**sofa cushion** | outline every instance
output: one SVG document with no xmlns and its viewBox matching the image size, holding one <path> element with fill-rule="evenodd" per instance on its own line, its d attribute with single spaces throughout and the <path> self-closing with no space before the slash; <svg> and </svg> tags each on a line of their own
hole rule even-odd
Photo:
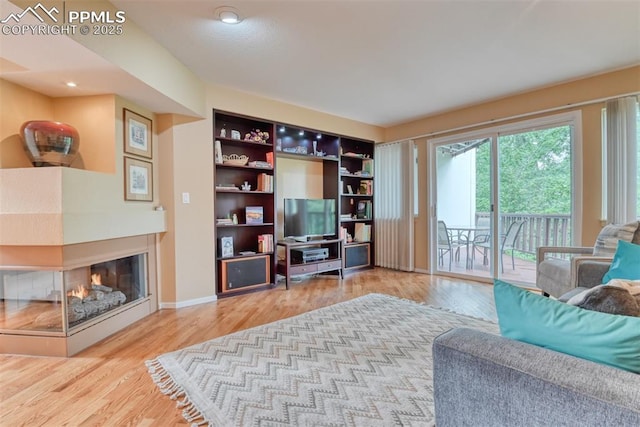
<svg viewBox="0 0 640 427">
<path fill-rule="evenodd" d="M 541 296 L 496 279 L 494 286 L 494 295 L 501 334 L 506 337 L 615 367 L 640 374 L 640 318 L 616 315 L 587 310 Z"/>
<path fill-rule="evenodd" d="M 613 260 L 608 271 L 603 278 L 603 283 L 606 283 L 613 279 L 624 279 L 633 280 L 640 279 L 640 245 L 638 245 L 621 240 L 618 243 L 616 251 L 614 255 Z"/>
<path fill-rule="evenodd" d="M 604 256 L 609 257 L 613 256 L 616 251 L 618 241 L 621 240 L 627 242 L 631 242 L 634 238 L 635 234 L 638 229 L 639 222 L 635 221 L 627 224 L 608 224 L 602 229 L 597 237 L 593 254 L 595 256 Z"/>
<path fill-rule="evenodd" d="M 640 316 L 640 305 L 634 296 L 626 289 L 621 287 L 604 285 L 599 285 L 575 295 L 567 301 L 568 304 L 585 309 L 606 313 L 630 316 Z"/>
</svg>

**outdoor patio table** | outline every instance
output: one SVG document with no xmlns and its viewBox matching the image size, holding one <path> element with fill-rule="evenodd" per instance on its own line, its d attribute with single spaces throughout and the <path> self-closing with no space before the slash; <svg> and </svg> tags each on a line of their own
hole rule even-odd
<svg viewBox="0 0 640 427">
<path fill-rule="evenodd" d="M 472 259 L 469 255 L 469 246 L 475 236 L 480 232 L 485 232 L 485 235 L 489 233 L 490 229 L 488 226 L 466 225 L 455 225 L 446 227 L 453 233 L 451 234 L 457 233 L 456 237 L 458 242 L 466 246 L 466 268 L 471 270 L 472 266 Z"/>
</svg>

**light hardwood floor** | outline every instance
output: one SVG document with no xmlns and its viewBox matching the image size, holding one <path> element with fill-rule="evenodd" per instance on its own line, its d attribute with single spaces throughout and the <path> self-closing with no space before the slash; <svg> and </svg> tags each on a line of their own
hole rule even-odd
<svg viewBox="0 0 640 427">
<path fill-rule="evenodd" d="M 420 274 L 406 273 L 383 269 L 374 269 L 348 275 L 341 281 L 335 278 L 314 278 L 293 284 L 288 292 L 283 284 L 274 289 L 220 300 L 216 302 L 175 310 L 161 310 L 71 358 L 53 358 L 7 355 L 0 355 L 0 426 L 158 426 L 187 425 L 174 401 L 161 394 L 148 375 L 144 362 L 158 355 L 233 332 L 292 316 L 370 293 L 383 293 L 448 309 L 460 313 L 495 321 L 496 317 L 491 285 Z"/>
</svg>

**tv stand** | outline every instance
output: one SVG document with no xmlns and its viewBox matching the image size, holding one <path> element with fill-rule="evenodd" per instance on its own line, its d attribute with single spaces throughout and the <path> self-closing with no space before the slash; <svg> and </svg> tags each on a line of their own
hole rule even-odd
<svg viewBox="0 0 640 427">
<path fill-rule="evenodd" d="M 337 271 L 341 280 L 343 274 L 342 251 L 342 239 L 316 240 L 301 242 L 293 241 L 288 239 L 277 242 L 277 245 L 285 248 L 285 259 L 278 262 L 277 268 L 277 272 L 285 277 L 286 285 L 286 289 L 289 289 L 291 277 L 302 275 Z M 305 262 L 298 257 L 291 256 L 294 251 L 298 254 L 306 252 L 322 253 L 326 253 L 326 257 L 323 255 L 311 261 Z"/>
</svg>

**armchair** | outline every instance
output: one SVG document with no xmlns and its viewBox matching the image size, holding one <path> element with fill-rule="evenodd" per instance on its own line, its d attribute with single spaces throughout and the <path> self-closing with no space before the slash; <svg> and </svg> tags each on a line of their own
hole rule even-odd
<svg viewBox="0 0 640 427">
<path fill-rule="evenodd" d="M 577 287 L 592 287 L 602 283 L 602 278 L 609 268 L 612 257 L 593 256 L 594 247 L 564 247 L 544 246 L 537 249 L 537 264 L 536 285 L 546 297 L 550 295 L 557 298 Z M 569 260 L 551 257 L 554 254 L 574 254 Z"/>
<path fill-rule="evenodd" d="M 577 287 L 589 288 L 601 284 L 603 277 L 609 269 L 619 239 L 640 244 L 640 232 L 637 221 L 626 225 L 608 225 L 600 232 L 594 247 L 562 247 L 542 246 L 537 249 L 537 263 L 536 286 L 541 289 L 544 295 L 558 298 L 569 291 Z M 553 258 L 551 254 L 568 254 L 575 255 L 568 259 Z"/>
</svg>

